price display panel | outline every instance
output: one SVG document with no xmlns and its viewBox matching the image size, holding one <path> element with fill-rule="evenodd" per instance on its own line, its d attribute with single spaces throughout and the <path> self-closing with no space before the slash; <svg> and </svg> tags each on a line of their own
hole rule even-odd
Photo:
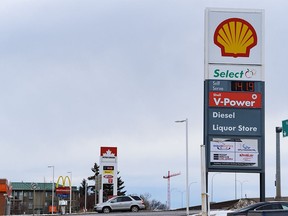
<svg viewBox="0 0 288 216">
<path fill-rule="evenodd" d="M 211 92 L 215 92 L 213 91 L 220 92 L 262 92 L 264 91 L 263 84 L 262 86 L 261 82 L 255 81 L 245 81 L 237 80 L 239 81 L 215 80 L 209 80 L 208 83 L 208 91 Z"/>
<path fill-rule="evenodd" d="M 103 166 L 103 170 L 114 170 L 114 166 Z"/>
<path fill-rule="evenodd" d="M 255 82 L 253 81 L 231 81 L 231 91 L 251 92 L 255 92 Z"/>
</svg>

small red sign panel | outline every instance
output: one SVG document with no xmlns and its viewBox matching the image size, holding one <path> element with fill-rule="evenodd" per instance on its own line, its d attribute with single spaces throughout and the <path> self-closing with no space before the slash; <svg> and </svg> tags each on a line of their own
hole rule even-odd
<svg viewBox="0 0 288 216">
<path fill-rule="evenodd" d="M 111 156 L 117 157 L 117 147 L 101 147 L 100 152 L 101 150 L 100 155 L 101 156 L 106 156 L 104 155 Z"/>
<path fill-rule="evenodd" d="M 70 187 L 60 187 L 56 188 L 56 194 L 69 194 L 70 192 Z"/>
<path fill-rule="evenodd" d="M 246 93 L 240 92 L 209 92 L 209 106 L 212 107 L 218 107 L 239 108 L 261 108 L 262 106 L 262 100 L 261 93 L 252 93 L 244 92 Z"/>
</svg>

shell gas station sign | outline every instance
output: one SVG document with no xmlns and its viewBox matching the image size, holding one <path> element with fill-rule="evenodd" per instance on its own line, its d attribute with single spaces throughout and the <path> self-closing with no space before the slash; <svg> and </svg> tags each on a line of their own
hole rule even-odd
<svg viewBox="0 0 288 216">
<path fill-rule="evenodd" d="M 230 64 L 262 65 L 263 57 L 262 52 L 263 48 L 262 35 L 262 20 L 263 14 L 261 10 L 236 10 L 214 9 L 208 9 L 206 16 L 207 25 L 208 30 L 206 31 L 207 35 L 207 40 L 208 55 L 207 57 L 208 63 L 215 64 L 221 63 Z"/>
<path fill-rule="evenodd" d="M 205 50 L 204 111 L 204 140 L 206 152 L 206 165 L 207 171 L 245 172 L 255 172 L 262 173 L 264 169 L 264 129 L 265 127 L 264 116 L 265 103 L 263 57 L 263 10 L 222 9 L 212 8 L 207 8 L 205 15 Z"/>
</svg>

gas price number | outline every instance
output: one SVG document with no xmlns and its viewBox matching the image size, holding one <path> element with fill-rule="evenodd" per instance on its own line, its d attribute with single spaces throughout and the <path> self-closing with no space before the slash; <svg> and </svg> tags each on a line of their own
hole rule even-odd
<svg viewBox="0 0 288 216">
<path fill-rule="evenodd" d="M 255 90 L 255 82 L 253 81 L 231 81 L 231 91 L 252 92 L 256 91 Z"/>
</svg>

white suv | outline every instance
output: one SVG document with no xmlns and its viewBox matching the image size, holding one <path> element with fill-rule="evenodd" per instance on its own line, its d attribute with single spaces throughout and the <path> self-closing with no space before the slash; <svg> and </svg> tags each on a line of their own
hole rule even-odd
<svg viewBox="0 0 288 216">
<path fill-rule="evenodd" d="M 105 202 L 95 205 L 94 210 L 98 212 L 108 213 L 112 211 L 128 211 L 137 212 L 140 210 L 145 209 L 145 206 L 143 200 L 138 196 L 117 196 L 115 197 L 114 197 Z"/>
</svg>

